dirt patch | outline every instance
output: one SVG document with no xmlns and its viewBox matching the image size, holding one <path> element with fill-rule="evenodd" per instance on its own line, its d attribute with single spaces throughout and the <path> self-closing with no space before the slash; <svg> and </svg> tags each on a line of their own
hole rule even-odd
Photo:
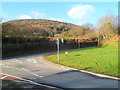
<svg viewBox="0 0 120 90">
<path fill-rule="evenodd" d="M 106 40 L 100 43 L 102 44 L 99 45 L 103 45 L 111 42 L 118 42 L 120 38 L 120 35 L 116 35 L 114 36 L 108 40 Z"/>
</svg>

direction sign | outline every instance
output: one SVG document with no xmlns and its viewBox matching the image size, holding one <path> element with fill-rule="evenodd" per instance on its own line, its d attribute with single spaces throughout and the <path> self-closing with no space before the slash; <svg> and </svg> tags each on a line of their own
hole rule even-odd
<svg viewBox="0 0 120 90">
<path fill-rule="evenodd" d="M 60 44 L 59 39 L 58 41 L 57 39 L 56 44 Z"/>
</svg>

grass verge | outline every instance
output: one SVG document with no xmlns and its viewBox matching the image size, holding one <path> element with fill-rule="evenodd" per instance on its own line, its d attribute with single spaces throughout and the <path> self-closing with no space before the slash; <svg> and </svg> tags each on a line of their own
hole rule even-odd
<svg viewBox="0 0 120 90">
<path fill-rule="evenodd" d="M 120 69 L 120 65 L 118 68 L 118 44 L 117 42 L 113 42 L 115 43 L 110 43 L 100 47 L 91 48 L 76 50 L 68 51 L 68 53 L 66 56 L 65 52 L 61 52 L 60 55 L 60 62 L 57 61 L 57 54 L 54 54 L 45 56 L 45 57 L 47 60 L 57 64 L 59 64 L 70 67 L 83 70 L 91 71 L 100 73 L 107 74 L 115 76 L 119 76 L 118 73 L 118 69 L 119 67 Z"/>
</svg>

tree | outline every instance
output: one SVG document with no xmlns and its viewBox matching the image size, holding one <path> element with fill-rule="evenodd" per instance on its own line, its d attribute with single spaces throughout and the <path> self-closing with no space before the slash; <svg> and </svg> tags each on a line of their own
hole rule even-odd
<svg viewBox="0 0 120 90">
<path fill-rule="evenodd" d="M 85 33 L 86 29 L 81 26 L 75 26 L 77 27 L 73 27 L 69 32 L 69 36 L 72 37 L 77 38 L 78 36 L 83 37 Z"/>
<path fill-rule="evenodd" d="M 2 23 L 3 19 L 1 17 L 0 20 L 0 38 L 2 34 Z"/>
<path fill-rule="evenodd" d="M 64 38 L 68 38 L 69 36 L 69 35 L 68 31 L 65 31 L 61 33 L 61 37 Z"/>
<path fill-rule="evenodd" d="M 90 28 L 91 30 L 94 25 L 89 23 L 85 23 L 87 24 L 83 24 L 82 26 L 87 29 L 89 30 Z"/>
<path fill-rule="evenodd" d="M 88 30 L 85 35 L 85 37 L 91 40 L 96 40 L 98 35 L 96 31 L 92 30 Z"/>
<path fill-rule="evenodd" d="M 115 25 L 116 21 L 116 20 L 114 16 L 110 15 L 106 16 L 104 16 L 100 19 L 98 23 L 99 23 L 99 28 L 98 29 L 100 37 L 102 37 L 102 39 L 108 39 L 115 34 L 115 30 L 116 24 Z"/>
<path fill-rule="evenodd" d="M 120 21 L 119 23 L 120 19 L 120 16 L 115 17 L 118 19 L 117 25 L 118 25 L 117 31 L 118 29 L 118 35 L 120 35 Z"/>
</svg>

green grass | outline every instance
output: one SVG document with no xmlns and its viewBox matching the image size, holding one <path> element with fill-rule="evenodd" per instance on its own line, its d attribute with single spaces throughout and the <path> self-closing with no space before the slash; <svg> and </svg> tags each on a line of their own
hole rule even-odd
<svg viewBox="0 0 120 90">
<path fill-rule="evenodd" d="M 68 51 L 68 55 L 65 55 L 65 52 L 61 52 L 60 55 L 60 62 L 57 61 L 57 54 L 54 54 L 45 56 L 45 57 L 47 60 L 52 62 L 55 63 L 70 67 L 78 69 L 90 71 L 97 72 L 105 74 L 107 74 L 115 76 L 119 76 L 118 73 L 118 45 L 115 41 L 114 43 L 110 43 L 105 45 L 101 47 L 89 48 L 85 49 L 77 50 Z"/>
</svg>

